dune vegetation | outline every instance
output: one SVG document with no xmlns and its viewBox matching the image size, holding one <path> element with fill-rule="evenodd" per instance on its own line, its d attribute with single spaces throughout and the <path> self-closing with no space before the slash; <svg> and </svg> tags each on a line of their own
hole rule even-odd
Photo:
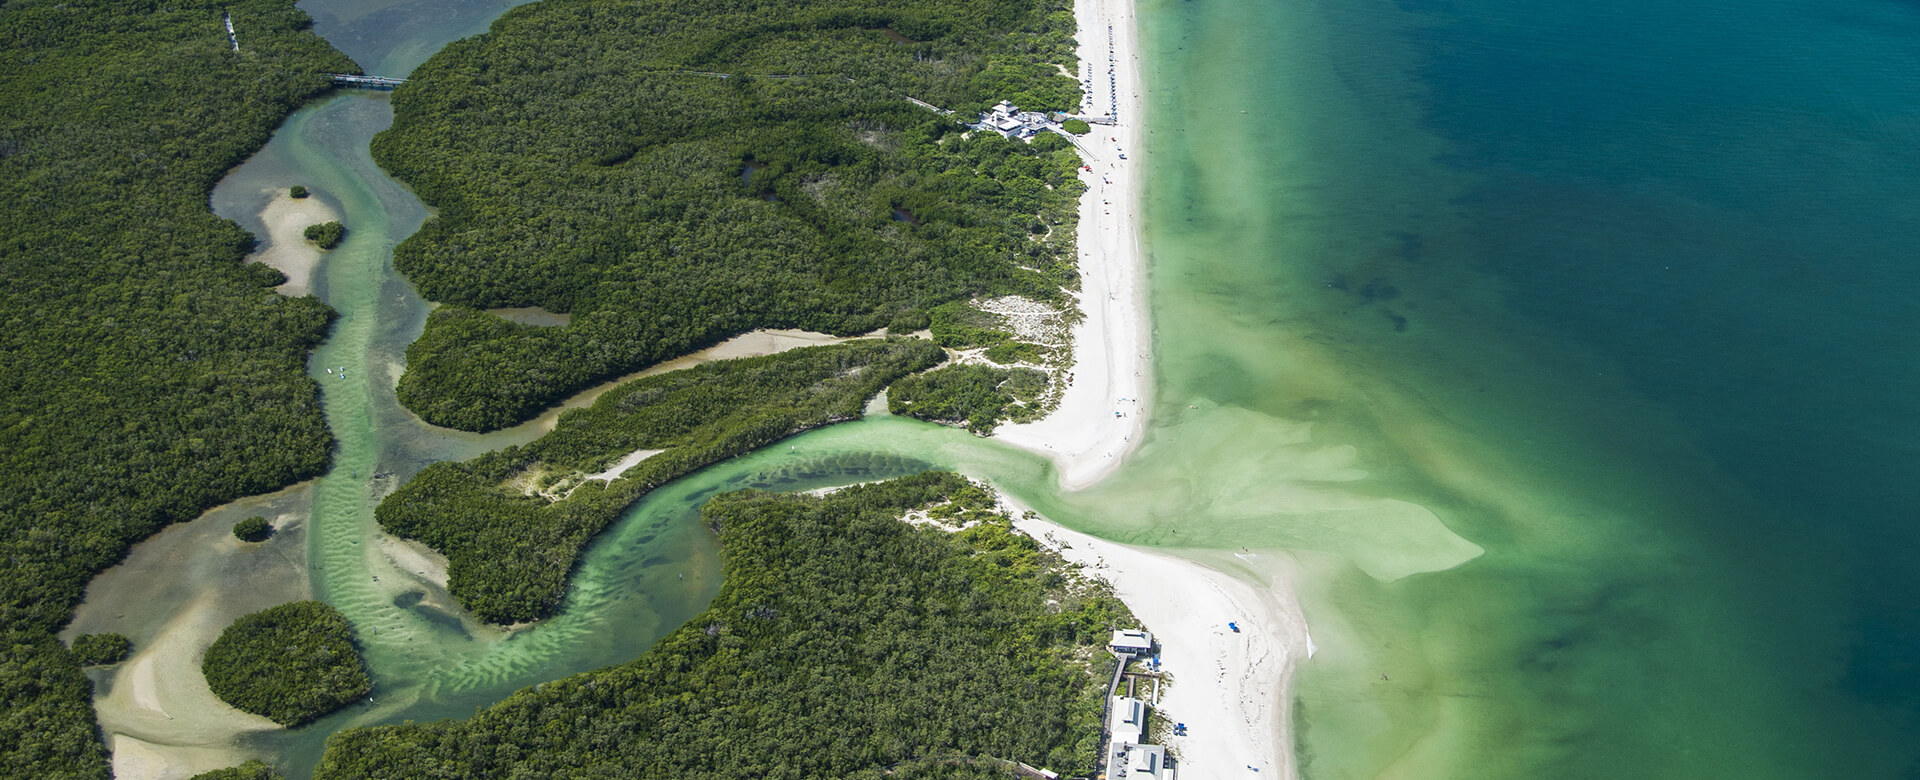
<svg viewBox="0 0 1920 780">
<path fill-rule="evenodd" d="M 1036 418 L 1043 412 L 1042 399 L 1049 380 L 1044 372 L 1028 368 L 1005 368 L 973 364 L 948 366 L 900 380 L 889 389 L 888 401 L 890 413 L 943 423 L 962 425 L 976 434 L 987 435 L 1003 421 L 1024 422 Z"/>
</svg>

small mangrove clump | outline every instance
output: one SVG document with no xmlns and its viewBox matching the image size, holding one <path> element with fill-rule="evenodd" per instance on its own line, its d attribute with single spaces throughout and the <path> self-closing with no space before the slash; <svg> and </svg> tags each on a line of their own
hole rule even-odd
<svg viewBox="0 0 1920 780">
<path fill-rule="evenodd" d="M 329 222 L 308 226 L 304 232 L 305 238 L 318 246 L 321 250 L 329 250 L 337 246 L 344 237 L 345 229 L 343 225 L 335 220 Z"/>
<path fill-rule="evenodd" d="M 238 766 L 214 770 L 193 776 L 190 780 L 281 780 L 282 776 L 262 761 L 252 760 Z"/>
<path fill-rule="evenodd" d="M 307 188 L 302 185 L 295 185 L 290 188 L 289 193 L 290 197 L 296 199 L 303 199 L 308 197 L 310 193 Z"/>
<path fill-rule="evenodd" d="M 270 537 L 274 529 L 263 516 L 253 516 L 236 523 L 232 530 L 233 535 L 244 542 L 261 542 Z"/>
<path fill-rule="evenodd" d="M 286 604 L 244 616 L 228 627 L 207 651 L 201 668 L 211 690 L 222 700 L 239 709 L 263 716 L 287 727 L 302 725 L 367 695 L 372 685 L 354 644 L 351 626 L 337 610 L 317 600 Z"/>
<path fill-rule="evenodd" d="M 73 640 L 70 650 L 82 665 L 90 666 L 115 664 L 124 660 L 131 651 L 131 640 L 117 633 L 81 634 Z"/>
</svg>

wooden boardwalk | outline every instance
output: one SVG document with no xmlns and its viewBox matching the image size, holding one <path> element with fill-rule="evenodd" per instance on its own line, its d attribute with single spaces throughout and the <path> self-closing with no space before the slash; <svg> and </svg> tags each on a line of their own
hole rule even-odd
<svg viewBox="0 0 1920 780">
<path fill-rule="evenodd" d="M 336 84 L 355 87 L 384 90 L 390 90 L 406 83 L 406 79 L 377 76 L 346 74 L 328 74 Z"/>
</svg>

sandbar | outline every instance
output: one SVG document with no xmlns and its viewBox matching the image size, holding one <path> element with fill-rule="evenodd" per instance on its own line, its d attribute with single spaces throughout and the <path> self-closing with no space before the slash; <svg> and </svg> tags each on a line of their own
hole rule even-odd
<svg viewBox="0 0 1920 780">
<path fill-rule="evenodd" d="M 317 197 L 293 198 L 283 190 L 277 193 L 259 213 L 267 234 L 261 246 L 248 260 L 263 263 L 279 270 L 287 276 L 287 281 L 275 289 L 291 298 L 311 294 L 314 273 L 324 253 L 305 239 L 304 232 L 308 226 L 339 220 L 337 213 Z"/>
</svg>

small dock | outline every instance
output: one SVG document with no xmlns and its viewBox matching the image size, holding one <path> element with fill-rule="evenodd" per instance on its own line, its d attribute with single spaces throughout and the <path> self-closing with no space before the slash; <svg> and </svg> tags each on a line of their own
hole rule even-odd
<svg viewBox="0 0 1920 780">
<path fill-rule="evenodd" d="M 406 79 L 377 76 L 346 74 L 329 74 L 335 84 L 352 87 L 382 90 L 391 90 L 405 83 Z"/>
</svg>

